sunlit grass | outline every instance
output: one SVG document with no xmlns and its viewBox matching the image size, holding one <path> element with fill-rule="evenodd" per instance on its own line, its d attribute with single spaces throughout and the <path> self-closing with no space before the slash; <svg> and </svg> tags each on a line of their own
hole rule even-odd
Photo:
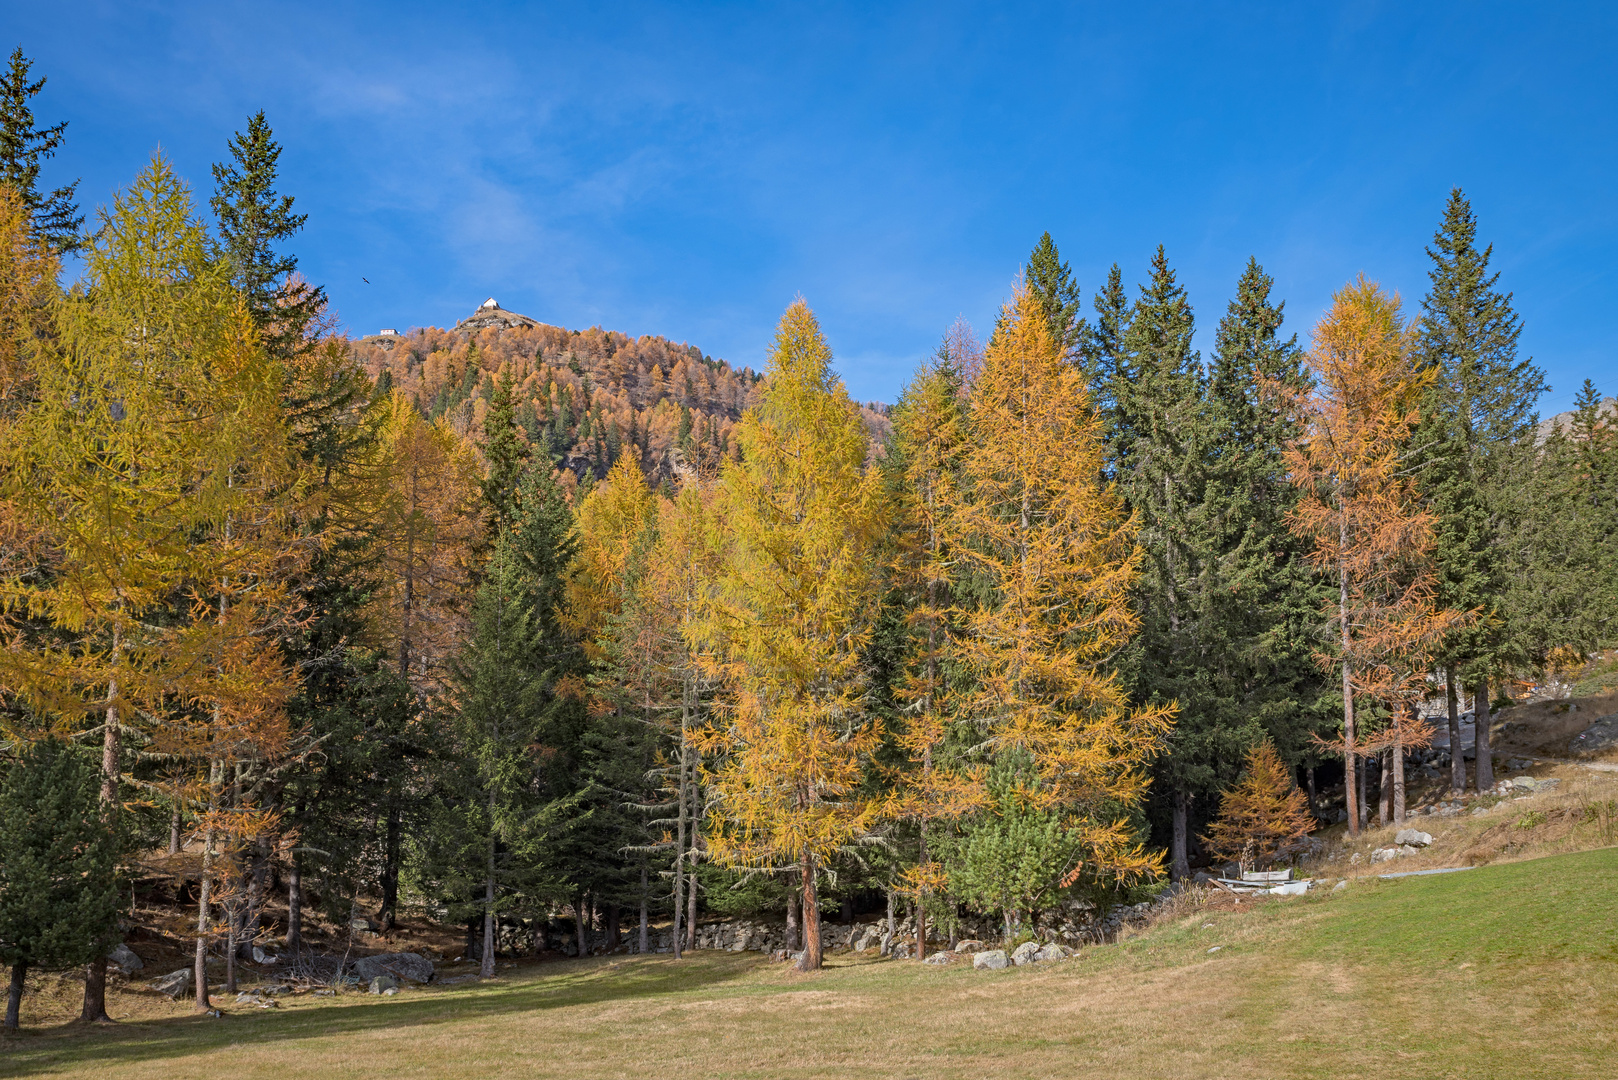
<svg viewBox="0 0 1618 1080">
<path fill-rule="evenodd" d="M 1079 961 L 995 973 L 839 958 L 824 972 L 806 977 L 747 953 L 552 963 L 514 969 L 495 982 L 411 991 L 394 998 L 297 999 L 278 1012 L 232 1011 L 228 1017 L 148 1020 L 90 1032 L 68 1028 L 32 1033 L 7 1045 L 0 1066 L 9 1075 L 298 1079 L 354 1075 L 400 1077 L 1370 1077 L 1611 1077 L 1618 1057 L 1618 1005 L 1610 991 L 1617 977 L 1618 851 L 1606 849 L 1434 877 L 1356 881 L 1341 892 L 1241 905 L 1243 910 L 1194 913 L 1117 946 L 1087 950 Z"/>
</svg>

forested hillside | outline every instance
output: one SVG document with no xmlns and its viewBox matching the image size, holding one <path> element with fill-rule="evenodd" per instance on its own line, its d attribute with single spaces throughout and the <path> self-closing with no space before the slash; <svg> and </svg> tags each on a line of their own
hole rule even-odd
<svg viewBox="0 0 1618 1080">
<path fill-rule="evenodd" d="M 974 932 L 1017 943 L 1055 925 L 1075 939 L 1103 934 L 1110 912 L 1195 879 L 1316 858 L 1319 828 L 1404 824 L 1417 779 L 1476 799 L 1498 795 L 1490 713 L 1611 648 L 1618 633 L 1618 423 L 1587 382 L 1566 425 L 1539 430 L 1545 372 L 1518 348 L 1521 326 L 1464 191 L 1438 207 L 1420 302 L 1362 276 L 1345 282 L 1304 342 L 1256 258 L 1203 315 L 1211 351 L 1193 349 L 1198 314 L 1162 246 L 1132 291 L 1117 266 L 1087 299 L 1048 233 L 1036 243 L 986 339 L 949 327 L 890 410 L 850 400 L 820 320 L 802 298 L 786 308 L 756 373 L 660 338 L 546 326 L 485 307 L 458 327 L 349 340 L 291 252 L 307 223 L 279 188 L 278 145 L 262 112 L 226 142 L 205 198 L 159 152 L 82 228 L 71 187 L 42 194 L 39 169 L 62 130 L 34 125 L 29 63 L 18 49 L 0 93 L 0 658 L 0 958 L 12 967 L 11 1026 L 31 969 L 82 970 L 84 1019 L 104 1018 L 109 953 L 128 938 L 189 957 L 167 986 L 205 1009 L 268 951 L 303 980 L 342 984 L 354 959 L 405 932 L 445 936 L 489 978 L 500 954 L 696 949 L 715 916 L 756 917 L 806 972 L 838 938 L 821 917 L 884 910 L 883 956 L 918 958 Z"/>
<path fill-rule="evenodd" d="M 581 331 L 511 320 L 445 330 L 429 327 L 397 336 L 369 336 L 351 343 L 353 355 L 372 379 L 407 393 L 429 419 L 441 419 L 459 435 L 481 443 L 488 404 L 498 382 L 510 379 L 519 436 L 529 445 L 546 449 L 573 480 L 600 480 L 626 452 L 656 484 L 718 469 L 723 460 L 734 458 L 730 433 L 744 411 L 756 400 L 761 376 L 748 367 L 737 370 L 692 346 L 649 335 L 635 338 L 596 327 Z M 874 403 L 864 408 L 875 450 L 888 432 L 883 407 Z"/>
</svg>

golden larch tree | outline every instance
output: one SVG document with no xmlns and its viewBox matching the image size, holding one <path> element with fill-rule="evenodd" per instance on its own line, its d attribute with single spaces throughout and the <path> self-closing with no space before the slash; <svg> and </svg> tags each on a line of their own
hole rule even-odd
<svg viewBox="0 0 1618 1080">
<path fill-rule="evenodd" d="M 865 707 L 861 654 L 869 637 L 876 604 L 884 510 L 881 477 L 866 466 L 867 440 L 860 412 L 831 368 L 831 352 L 809 306 L 799 299 L 782 316 L 767 370 L 768 389 L 735 429 L 742 460 L 726 464 L 717 503 L 725 524 L 723 563 L 702 640 L 711 648 L 724 688 L 724 709 L 701 740 L 716 761 L 708 781 L 714 807 L 708 840 L 713 859 L 728 865 L 767 868 L 796 864 L 801 879 L 804 943 L 800 968 L 813 970 L 821 965 L 817 870 L 831 854 L 867 829 L 876 807 L 861 795 L 862 761 L 879 739 L 879 724 Z"/>
<path fill-rule="evenodd" d="M 0 604 L 56 629 L 6 653 L 3 681 L 40 715 L 59 717 L 70 728 L 95 723 L 103 741 L 104 802 L 116 814 L 129 736 L 171 754 L 219 762 L 272 755 L 278 749 L 290 676 L 268 639 L 289 621 L 286 578 L 297 570 L 302 552 L 285 527 L 304 488 L 280 412 L 282 372 L 263 348 L 242 298 L 229 284 L 228 269 L 213 258 L 185 187 L 159 155 L 127 191 L 119 193 L 86 251 L 84 281 L 54 303 L 52 348 L 36 353 L 29 375 L 29 400 L 6 427 L 4 480 L 7 506 L 47 541 L 53 560 L 45 576 L 4 580 Z M 84 1019 L 104 1018 L 104 964 L 96 964 L 86 979 Z"/>
<path fill-rule="evenodd" d="M 1079 369 L 1063 361 L 1037 298 L 1020 286 L 1001 316 L 970 394 L 968 448 L 961 459 L 961 498 L 948 519 L 948 538 L 965 572 L 978 574 L 990 589 L 987 601 L 958 613 L 960 631 L 951 638 L 954 658 L 970 676 L 970 687 L 953 707 L 977 726 L 991 751 L 1022 747 L 1032 754 L 1040 785 L 1027 796 L 1044 806 L 1063 806 L 1079 839 L 1088 872 L 1129 876 L 1152 872 L 1159 860 L 1134 839 L 1121 809 L 1139 805 L 1150 783 L 1145 765 L 1162 748 L 1172 723 L 1172 707 L 1133 708 L 1112 664 L 1137 627 L 1128 594 L 1140 560 L 1133 522 L 1110 487 L 1102 484 L 1100 424 Z"/>
<path fill-rule="evenodd" d="M 379 556 L 380 581 L 366 612 L 373 642 L 395 657 L 398 672 L 419 694 L 438 684 L 444 663 L 464 627 L 474 546 L 480 537 L 480 467 L 474 449 L 444 424 L 427 421 L 406 393 L 397 390 L 385 403 L 371 468 L 374 498 L 368 513 Z"/>
</svg>

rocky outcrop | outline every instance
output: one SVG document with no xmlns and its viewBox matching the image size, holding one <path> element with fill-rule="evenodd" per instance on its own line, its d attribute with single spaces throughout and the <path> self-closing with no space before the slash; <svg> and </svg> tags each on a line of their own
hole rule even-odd
<svg viewBox="0 0 1618 1080">
<path fill-rule="evenodd" d="M 184 968 L 173 972 L 151 984 L 151 988 L 173 1000 L 177 1000 L 185 994 L 191 986 L 192 972 L 190 968 Z"/>
<path fill-rule="evenodd" d="M 125 944 L 121 943 L 107 954 L 108 964 L 127 976 L 145 968 L 144 961 Z"/>
<path fill-rule="evenodd" d="M 369 983 L 381 977 L 388 976 L 394 977 L 396 985 L 398 978 L 420 983 L 432 982 L 434 975 L 434 965 L 419 954 L 407 952 L 364 957 L 354 961 L 351 966 L 353 975 L 361 982 Z"/>
</svg>

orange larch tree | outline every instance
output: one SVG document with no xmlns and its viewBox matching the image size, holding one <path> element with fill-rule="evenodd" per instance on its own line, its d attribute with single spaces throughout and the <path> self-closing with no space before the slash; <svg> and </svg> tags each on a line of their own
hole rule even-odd
<svg viewBox="0 0 1618 1080">
<path fill-rule="evenodd" d="M 1344 714 L 1342 740 L 1333 747 L 1345 756 L 1350 835 L 1357 835 L 1360 825 L 1356 758 L 1392 749 L 1395 790 L 1401 793 L 1394 817 L 1402 820 L 1402 752 L 1431 738 L 1425 728 L 1411 723 L 1412 705 L 1427 694 L 1428 654 L 1465 616 L 1439 608 L 1432 559 L 1434 520 L 1417 493 L 1406 458 L 1422 392 L 1431 376 L 1413 363 L 1415 332 L 1403 319 L 1399 298 L 1362 278 L 1339 291 L 1314 331 L 1309 361 L 1316 385 L 1306 401 L 1306 428 L 1287 456 L 1301 495 L 1292 519 L 1293 530 L 1312 544 L 1311 559 L 1338 587 L 1324 614 L 1334 630 L 1334 647 L 1321 653 L 1321 662 L 1340 671 Z M 1378 703 L 1387 712 L 1387 728 L 1372 737 L 1363 727 L 1356 700 Z"/>
<path fill-rule="evenodd" d="M 1266 738 L 1249 749 L 1241 779 L 1223 795 L 1219 814 L 1203 838 L 1215 856 L 1239 861 L 1243 869 L 1267 867 L 1287 844 L 1306 835 L 1314 829 L 1314 818 L 1309 811 L 1307 796 L 1301 791 L 1270 739 Z"/>
<path fill-rule="evenodd" d="M 1025 795 L 1042 807 L 1062 807 L 1077 837 L 1086 873 L 1126 877 L 1152 872 L 1160 861 L 1135 840 L 1121 809 L 1139 805 L 1150 782 L 1145 767 L 1171 730 L 1173 707 L 1133 708 L 1112 664 L 1137 627 L 1128 594 L 1140 563 L 1133 522 L 1103 476 L 1100 424 L 1079 369 L 1063 360 L 1037 297 L 1021 286 L 1004 310 L 969 396 L 969 437 L 961 461 L 961 497 L 948 518 L 947 539 L 965 572 L 979 575 L 990 591 L 986 602 L 956 613 L 961 630 L 950 639 L 953 659 L 969 677 L 970 689 L 951 704 L 957 714 L 977 726 L 990 753 L 1015 748 L 1030 752 L 1039 781 Z"/>
</svg>

